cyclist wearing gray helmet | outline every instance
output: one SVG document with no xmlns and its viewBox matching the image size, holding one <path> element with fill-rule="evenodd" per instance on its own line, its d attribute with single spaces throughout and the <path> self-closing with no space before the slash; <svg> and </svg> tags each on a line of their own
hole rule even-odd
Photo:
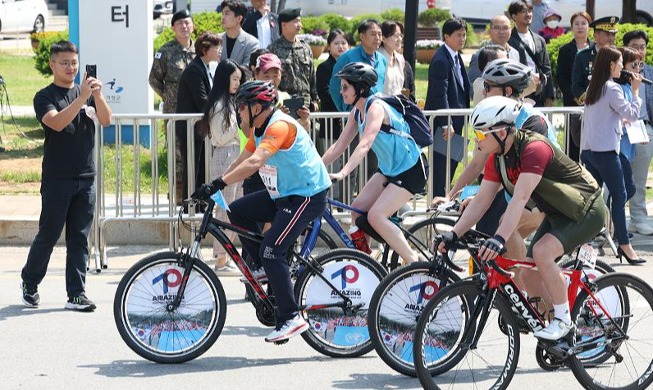
<svg viewBox="0 0 653 390">
<path fill-rule="evenodd" d="M 337 141 L 326 151 L 322 158 L 327 166 L 334 162 L 345 150 L 358 133 L 360 140 L 348 161 L 339 172 L 330 175 L 332 179 L 341 180 L 354 170 L 363 160 L 371 148 L 378 158 L 378 169 L 367 182 L 351 205 L 356 208 L 368 212 L 367 217 L 369 223 L 382 238 L 396 251 L 406 264 L 418 260 L 417 254 L 413 253 L 400 230 L 389 218 L 415 194 L 422 191 L 426 182 L 427 170 L 419 148 L 413 139 L 379 130 L 386 125 L 399 132 L 410 134 L 410 130 L 402 115 L 381 99 L 375 99 L 370 89 L 377 83 L 377 73 L 370 65 L 359 62 L 348 64 L 335 74 L 341 81 L 340 92 L 345 103 L 354 107 L 350 113 L 344 129 Z M 355 221 L 360 215 L 353 213 L 351 220 Z"/>
</svg>

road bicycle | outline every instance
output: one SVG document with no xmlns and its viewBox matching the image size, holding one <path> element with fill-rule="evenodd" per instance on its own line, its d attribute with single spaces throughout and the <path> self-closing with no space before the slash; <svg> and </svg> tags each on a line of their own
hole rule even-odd
<svg viewBox="0 0 653 390">
<path fill-rule="evenodd" d="M 190 206 L 200 203 L 206 205 L 201 223 L 190 246 L 185 250 L 158 253 L 147 257 L 133 265 L 120 280 L 114 299 L 114 320 L 124 342 L 136 353 L 146 359 L 161 363 L 179 363 L 191 360 L 203 354 L 215 343 L 223 328 L 226 316 L 226 296 L 220 280 L 209 266 L 198 258 L 201 241 L 209 234 L 217 240 L 233 260 L 256 294 L 256 299 L 252 300 L 259 321 L 268 327 L 275 324 L 275 300 L 254 277 L 234 245 L 225 234 L 224 230 L 236 232 L 239 236 L 261 243 L 263 236 L 211 217 L 216 201 L 191 199 Z M 373 349 L 367 330 L 367 310 L 373 290 L 386 274 L 386 270 L 366 253 L 349 249 L 335 249 L 311 259 L 302 256 L 291 247 L 288 254 L 289 262 L 301 263 L 302 269 L 296 277 L 294 290 L 301 314 L 310 325 L 310 329 L 302 334 L 302 338 L 319 353 L 334 357 L 356 357 L 367 353 Z M 182 210 L 178 221 L 184 225 Z"/>
<path fill-rule="evenodd" d="M 507 389 L 516 369 L 520 351 L 520 333 L 537 331 L 546 325 L 546 313 L 540 313 L 515 284 L 511 270 L 520 268 L 537 269 L 534 263 L 507 259 L 501 256 L 486 262 L 478 260 L 478 251 L 486 236 L 471 230 L 462 236 L 457 245 L 469 251 L 481 272 L 469 278 L 443 288 L 425 307 L 417 324 L 412 342 L 414 362 L 420 382 L 425 389 L 451 388 L 454 384 L 477 388 Z M 585 255 L 578 255 L 572 269 L 562 269 L 568 281 L 568 297 L 575 329 L 562 340 L 554 341 L 538 340 L 537 347 L 547 362 L 568 365 L 582 386 L 588 389 L 646 389 L 653 381 L 653 336 L 650 331 L 653 326 L 653 289 L 641 279 L 633 275 L 621 273 L 609 273 L 592 280 L 584 268 Z"/>
</svg>

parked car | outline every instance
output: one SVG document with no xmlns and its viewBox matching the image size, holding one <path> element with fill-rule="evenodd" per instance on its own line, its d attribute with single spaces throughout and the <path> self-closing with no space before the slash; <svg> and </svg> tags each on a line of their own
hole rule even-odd
<svg viewBox="0 0 653 390">
<path fill-rule="evenodd" d="M 483 1 L 473 0 L 456 0 L 452 2 L 451 10 L 454 15 L 462 18 L 476 26 L 484 26 L 489 23 L 491 18 L 506 11 L 510 1 L 504 0 L 487 0 Z M 561 26 L 566 28 L 570 27 L 569 19 L 573 13 L 586 10 L 586 0 L 545 0 L 549 6 L 555 9 L 562 17 Z M 615 0 L 595 0 L 595 14 L 596 18 L 607 16 L 622 16 L 622 2 Z M 651 1 L 640 0 L 636 3 L 638 8 L 637 13 L 639 21 L 653 27 L 653 10 L 651 7 Z"/>
<path fill-rule="evenodd" d="M 0 33 L 14 33 L 37 32 L 43 32 L 46 24 L 49 13 L 45 0 L 0 0 Z"/>
<path fill-rule="evenodd" d="M 154 19 L 158 18 L 163 14 L 171 14 L 173 10 L 173 1 L 171 0 L 152 0 L 153 4 L 153 15 Z"/>
</svg>

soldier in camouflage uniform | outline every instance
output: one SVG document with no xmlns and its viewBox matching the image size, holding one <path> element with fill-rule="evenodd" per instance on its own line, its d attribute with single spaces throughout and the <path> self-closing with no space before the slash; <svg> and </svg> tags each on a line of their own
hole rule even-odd
<svg viewBox="0 0 653 390">
<path fill-rule="evenodd" d="M 293 95 L 303 96 L 305 102 L 305 106 L 312 111 L 317 111 L 318 107 L 318 98 L 316 86 L 315 70 L 313 60 L 312 51 L 309 45 L 305 42 L 296 38 L 296 36 L 301 29 L 301 9 L 298 8 L 294 9 L 285 9 L 279 13 L 278 18 L 281 31 L 281 36 L 275 41 L 271 43 L 268 49 L 282 60 L 282 77 L 279 89 Z"/>
<path fill-rule="evenodd" d="M 175 39 L 166 43 L 155 53 L 152 67 L 149 76 L 149 83 L 152 88 L 163 100 L 163 113 L 176 113 L 178 82 L 183 71 L 195 56 L 194 46 L 190 38 L 194 28 L 193 20 L 188 10 L 184 9 L 174 14 L 171 21 L 171 28 L 175 34 Z M 182 174 L 184 163 L 178 141 L 176 142 L 175 155 L 176 177 L 176 190 L 179 197 L 183 192 Z M 166 135 L 166 146 L 167 144 L 167 121 L 165 121 Z M 179 198 L 177 204 L 181 203 Z"/>
</svg>

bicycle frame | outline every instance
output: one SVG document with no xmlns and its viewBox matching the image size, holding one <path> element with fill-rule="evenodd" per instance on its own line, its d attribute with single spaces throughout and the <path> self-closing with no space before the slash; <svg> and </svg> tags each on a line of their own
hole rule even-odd
<svg viewBox="0 0 653 390">
<path fill-rule="evenodd" d="M 243 238 L 261 243 L 264 237 L 262 234 L 249 231 L 232 224 L 221 221 L 212 217 L 212 212 L 215 205 L 214 200 L 209 200 L 199 229 L 191 245 L 181 259 L 184 263 L 184 274 L 175 300 L 168 305 L 168 310 L 172 311 L 180 305 L 192 267 L 192 261 L 200 250 L 200 244 L 208 232 L 218 241 L 237 266 L 268 310 L 275 311 L 268 295 L 259 282 L 253 276 L 250 269 L 236 248 L 232 241 L 228 238 L 223 230 L 233 231 Z M 292 255 L 329 286 L 343 301 L 310 308 L 318 308 L 339 307 L 345 310 L 355 309 L 358 305 L 353 305 L 351 299 L 346 296 L 339 290 L 322 274 L 321 270 L 300 254 L 291 251 Z M 301 306 L 300 310 L 310 309 Z"/>
<path fill-rule="evenodd" d="M 346 232 L 332 214 L 329 207 L 327 207 L 320 218 L 316 218 L 313 222 L 313 229 L 307 236 L 299 255 L 307 259 L 317 243 L 318 235 L 322 225 L 323 218 L 327 223 L 339 237 L 346 247 L 353 249 L 357 249 Z M 397 225 L 409 242 L 415 246 L 425 258 L 429 258 L 431 255 L 428 251 L 426 244 L 421 241 L 398 223 Z M 340 208 L 363 215 L 367 215 L 367 212 L 356 208 L 333 199 L 327 199 L 329 206 Z M 381 262 L 386 267 L 389 253 L 389 250 L 384 250 Z"/>
<path fill-rule="evenodd" d="M 499 255 L 493 260 L 482 262 L 478 260 L 478 245 L 467 244 L 467 248 L 477 264 L 483 271 L 478 277 L 485 279 L 489 293 L 489 298 L 485 300 L 484 305 L 477 305 L 471 319 L 478 318 L 478 325 L 471 321 L 464 332 L 463 339 L 469 340 L 474 331 L 474 336 L 469 349 L 475 349 L 481 334 L 477 329 L 483 329 L 489 316 L 491 306 L 498 293 L 505 297 L 513 309 L 517 311 L 516 315 L 524 321 L 532 332 L 545 328 L 545 321 L 517 286 L 513 279 L 514 274 L 508 270 L 521 268 L 537 271 L 537 265 L 532 262 L 512 260 Z M 577 263 L 574 268 L 561 270 L 569 279 L 568 291 L 568 299 L 570 308 L 574 307 L 579 289 L 584 290 L 593 301 L 593 305 L 588 305 L 594 315 L 603 314 L 615 327 L 620 328 L 610 313 L 596 297 L 592 287 L 592 282 L 588 280 L 585 273 L 580 266 L 580 260 L 576 259 Z M 595 337 L 572 346 L 567 353 L 576 354 L 605 344 L 605 340 L 598 341 L 602 337 Z"/>
</svg>

